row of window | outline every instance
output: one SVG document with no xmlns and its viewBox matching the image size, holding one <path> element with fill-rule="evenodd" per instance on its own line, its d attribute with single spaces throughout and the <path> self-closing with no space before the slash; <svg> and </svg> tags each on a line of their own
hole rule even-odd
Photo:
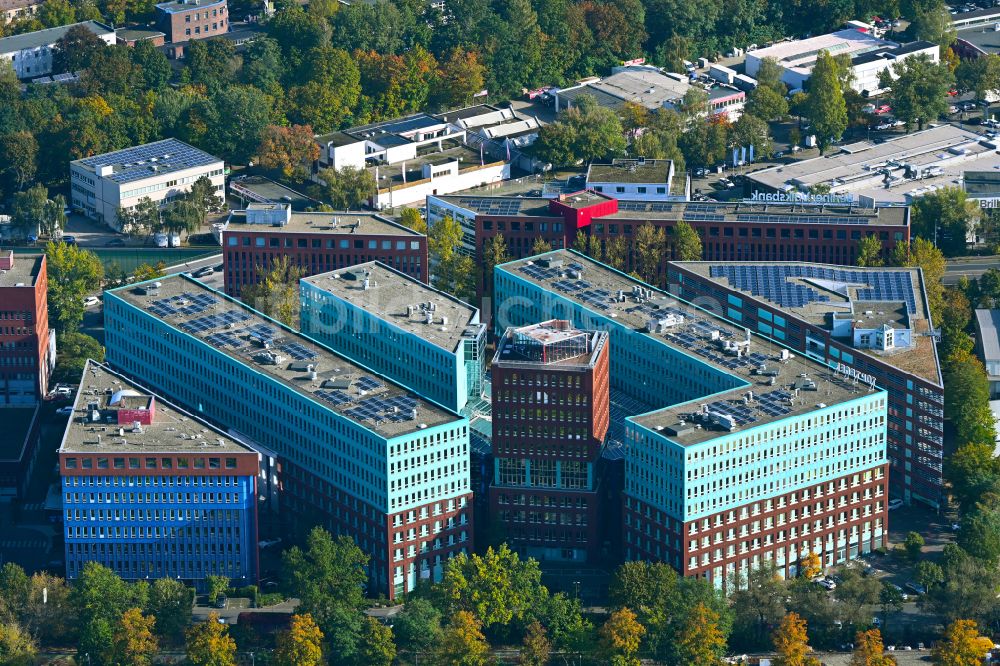
<svg viewBox="0 0 1000 666">
<path fill-rule="evenodd" d="M 126 462 L 128 469 L 155 469 L 172 470 L 176 466 L 177 470 L 198 469 L 210 469 L 222 469 L 222 464 L 227 469 L 237 469 L 237 458 L 233 457 L 220 458 L 216 457 L 198 457 L 190 459 L 186 457 L 161 457 L 99 457 L 83 457 L 80 461 L 80 468 L 85 469 L 126 469 Z M 188 477 L 180 476 L 148 477 L 113 477 L 127 479 L 129 484 L 150 485 L 148 479 L 163 478 L 163 485 L 185 484 L 211 484 L 207 479 L 221 478 L 225 485 L 236 485 L 236 477 L 228 476 L 219 477 L 209 476 Z M 63 464 L 65 469 L 77 469 L 77 457 L 64 457 Z M 104 478 L 102 477 L 85 477 L 89 478 Z"/>
</svg>

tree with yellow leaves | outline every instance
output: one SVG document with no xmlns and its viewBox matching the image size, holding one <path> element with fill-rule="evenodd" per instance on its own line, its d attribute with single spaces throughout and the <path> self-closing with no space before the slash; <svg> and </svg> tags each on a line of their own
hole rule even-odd
<svg viewBox="0 0 1000 666">
<path fill-rule="evenodd" d="M 808 643 L 807 628 L 806 621 L 794 612 L 786 615 L 773 635 L 773 640 L 778 657 L 773 661 L 774 666 L 821 666 L 821 662 L 817 659 L 807 655 L 810 650 Z"/>
<path fill-rule="evenodd" d="M 309 613 L 292 615 L 289 630 L 279 633 L 275 655 L 275 662 L 280 666 L 318 666 L 323 663 L 322 642 L 324 635 Z"/>
<path fill-rule="evenodd" d="M 946 628 L 944 638 L 935 645 L 932 654 L 932 662 L 938 666 L 978 666 L 983 663 L 983 657 L 993 646 L 992 640 L 980 635 L 975 620 L 957 620 Z"/>
<path fill-rule="evenodd" d="M 156 620 L 152 615 L 143 615 L 140 608 L 131 608 L 124 613 L 120 619 L 114 635 L 114 649 L 117 659 L 120 663 L 129 664 L 133 666 L 148 666 L 158 649 L 158 642 L 153 632 Z"/>
<path fill-rule="evenodd" d="M 716 666 L 720 665 L 727 646 L 726 638 L 719 627 L 719 614 L 701 602 L 692 609 L 677 636 L 678 640 L 675 647 L 679 662 L 689 666 Z"/>
<path fill-rule="evenodd" d="M 228 627 L 220 622 L 218 614 L 212 612 L 205 621 L 190 628 L 186 633 L 186 653 L 188 660 L 192 666 L 236 666 L 236 643 L 229 635 Z"/>
<path fill-rule="evenodd" d="M 897 662 L 892 656 L 884 654 L 884 645 L 879 629 L 872 629 L 868 631 L 859 632 L 856 636 L 856 646 L 849 666 L 896 666 Z"/>
<path fill-rule="evenodd" d="M 636 656 L 646 629 L 642 624 L 638 622 L 636 614 L 625 606 L 612 614 L 600 630 L 602 650 L 610 662 L 615 666 L 638 666 L 641 662 Z"/>
<path fill-rule="evenodd" d="M 822 572 L 822 562 L 819 556 L 815 553 L 810 552 L 803 557 L 800 568 L 802 576 L 809 579 L 816 577 Z"/>
<path fill-rule="evenodd" d="M 450 622 L 443 630 L 437 646 L 432 655 L 432 663 L 441 666 L 486 666 L 493 663 L 489 645 L 486 641 L 481 629 L 482 625 L 478 619 L 471 613 L 467 611 L 458 611 L 452 617 Z"/>
</svg>

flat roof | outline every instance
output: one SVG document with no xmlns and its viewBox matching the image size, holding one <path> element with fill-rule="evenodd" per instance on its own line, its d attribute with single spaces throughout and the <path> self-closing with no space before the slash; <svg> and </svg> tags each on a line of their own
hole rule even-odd
<svg viewBox="0 0 1000 666">
<path fill-rule="evenodd" d="M 967 194 L 973 197 L 1000 197 L 1000 171 L 965 171 L 963 174 L 963 180 L 964 188 Z"/>
<path fill-rule="evenodd" d="M 421 429 L 458 421 L 461 417 L 436 404 L 418 397 L 402 387 L 305 336 L 266 317 L 240 302 L 185 275 L 173 275 L 158 280 L 119 288 L 108 292 L 181 332 L 196 338 L 256 372 L 266 375 L 341 416 L 383 437 L 390 438 L 406 435 Z M 316 374 L 315 380 L 310 376 L 309 364 Z M 416 418 L 411 418 L 415 408 Z"/>
<path fill-rule="evenodd" d="M 668 182 L 673 160 L 665 159 L 616 159 L 610 164 L 591 164 L 588 169 L 587 178 L 587 183 L 629 183 L 652 184 L 664 184 Z"/>
<path fill-rule="evenodd" d="M 188 2 L 184 0 L 176 0 L 178 1 L 160 3 L 155 5 L 157 9 L 167 13 L 177 13 L 187 11 L 192 11 L 225 4 L 226 0 L 217 0 L 214 2 L 209 1 L 202 4 L 197 1 Z"/>
<path fill-rule="evenodd" d="M 443 120 L 448 122 L 462 120 L 476 117 L 501 111 L 501 108 L 486 104 L 479 104 L 442 112 L 435 115 Z"/>
<path fill-rule="evenodd" d="M 945 186 L 961 186 L 961 176 L 967 170 L 988 170 L 1000 167 L 1000 143 L 968 130 L 948 124 L 942 124 L 920 131 L 898 136 L 882 143 L 861 141 L 842 147 L 840 151 L 823 156 L 765 169 L 747 174 L 748 180 L 776 191 L 787 190 L 794 187 L 803 192 L 817 185 L 829 185 L 832 192 L 869 196 L 878 202 L 904 203 L 933 189 Z M 907 167 L 920 178 L 906 178 Z M 886 171 L 893 180 L 886 187 Z"/>
<path fill-rule="evenodd" d="M 183 452 L 209 454 L 253 453 L 252 449 L 241 444 L 222 431 L 100 363 L 88 359 L 73 406 L 73 413 L 69 420 L 59 451 L 65 453 L 178 453 Z M 118 424 L 118 410 L 142 408 L 151 404 L 155 415 L 151 424 L 134 429 L 131 423 Z M 98 420 L 94 420 L 89 406 L 97 403 Z"/>
<path fill-rule="evenodd" d="M 8 407 L 0 408 L 0 420 L 4 424 L 0 432 L 0 461 L 17 461 L 21 459 L 28 444 L 27 439 L 38 408 L 34 406 L 29 407 Z"/>
<path fill-rule="evenodd" d="M 166 174 L 224 162 L 223 160 L 176 139 L 170 138 L 121 150 L 72 161 L 71 164 L 83 167 L 96 175 L 102 167 L 112 167 L 111 175 L 103 177 L 114 182 L 121 184 L 162 176 Z"/>
<path fill-rule="evenodd" d="M 871 327 L 900 320 L 901 314 L 892 315 L 902 307 L 913 334 L 913 347 L 886 351 L 863 349 L 857 351 L 890 363 L 904 371 L 940 384 L 938 360 L 932 335 L 930 313 L 925 299 L 921 271 L 916 268 L 863 268 L 835 265 L 793 262 L 672 262 L 673 264 L 756 300 L 778 308 L 792 316 L 828 330 L 832 327 L 831 313 L 860 313 L 859 319 Z"/>
<path fill-rule="evenodd" d="M 386 139 L 386 135 L 395 135 L 444 124 L 444 121 L 424 112 L 418 112 L 411 115 L 349 128 L 343 131 L 348 135 L 353 136 L 358 140 L 369 139 L 380 144 Z"/>
<path fill-rule="evenodd" d="M 34 286 L 41 267 L 43 254 L 21 254 L 13 253 L 13 266 L 11 270 L 0 271 L 0 288 L 21 286 L 30 287 Z"/>
<path fill-rule="evenodd" d="M 228 224 L 223 231 L 234 231 L 259 233 L 263 234 L 312 233 L 327 235 L 349 235 L 356 234 L 423 237 L 419 233 L 378 214 L 359 211 L 321 212 L 302 212 L 292 211 L 290 220 L 287 225 L 275 226 L 268 224 L 247 224 L 245 211 L 231 211 Z"/>
<path fill-rule="evenodd" d="M 777 203 L 733 202 L 654 202 L 618 200 L 618 212 L 599 217 L 603 219 L 633 221 L 661 220 L 714 221 L 723 223 L 816 224 L 841 225 L 906 226 L 908 222 L 908 208 L 901 206 L 887 206 L 867 208 L 842 204 L 828 205 L 810 205 Z M 450 195 L 435 198 L 485 216 L 561 217 L 548 209 L 551 199 L 542 197 L 513 197 Z M 561 203 L 581 208 L 613 197 L 595 192 L 572 192 Z"/>
<path fill-rule="evenodd" d="M 458 160 L 460 169 L 480 166 L 483 160 L 486 164 L 496 161 L 467 146 L 455 134 L 440 140 L 445 149 L 438 151 L 435 143 L 420 149 L 425 151 L 422 155 L 419 151 L 416 157 L 392 164 L 381 164 L 377 167 L 379 178 L 378 186 L 381 193 L 388 191 L 388 181 L 391 181 L 393 188 L 404 188 L 417 181 L 423 180 L 422 166 L 426 164 L 439 165 Z M 374 174 L 376 167 L 367 167 Z M 404 167 L 406 172 L 405 183 L 403 174 Z"/>
<path fill-rule="evenodd" d="M 606 331 L 578 329 L 569 320 L 551 320 L 520 327 L 509 327 L 497 343 L 496 351 L 492 363 L 494 367 L 508 365 L 527 368 L 542 369 L 555 367 L 565 369 L 588 369 L 594 367 L 602 350 L 607 344 L 609 336 Z M 515 343 L 517 337 L 528 338 L 536 349 L 546 348 L 547 359 L 532 358 L 521 353 Z"/>
<path fill-rule="evenodd" d="M 984 353 L 985 360 L 990 361 L 1000 360 L 1000 339 L 998 339 L 998 330 L 1000 330 L 1000 309 L 976 309 L 975 313 L 976 317 L 976 321 L 981 343 Z"/>
<path fill-rule="evenodd" d="M 763 425 L 814 411 L 819 403 L 829 406 L 870 394 L 871 390 L 838 375 L 831 369 L 756 333 L 751 333 L 693 305 L 571 250 L 557 250 L 545 254 L 504 264 L 499 268 L 581 305 L 595 314 L 651 337 L 672 348 L 749 384 L 677 405 L 667 406 L 630 418 L 638 424 L 654 430 L 671 428 L 681 422 L 692 423 L 692 412 L 699 410 L 699 402 L 709 403 L 709 410 L 731 416 L 738 429 Z M 684 445 L 703 442 L 729 432 L 707 426 L 699 430 L 691 428 L 675 440 Z M 633 289 L 643 289 L 648 297 L 639 303 L 633 295 Z M 566 278 L 566 269 L 581 271 L 581 279 Z M 771 375 L 759 372 L 763 365 L 766 372 L 777 372 L 772 386 Z M 749 390 L 756 398 L 747 404 L 744 399 Z M 657 332 L 649 332 L 650 321 L 658 323 Z M 733 345 L 741 347 L 738 357 Z M 561 261 L 562 269 L 552 265 Z M 620 290 L 625 299 L 617 298 Z"/>
<path fill-rule="evenodd" d="M 27 33 L 0 38 L 0 53 L 13 53 L 23 50 L 53 45 L 75 26 L 85 26 L 96 35 L 101 36 L 114 33 L 113 29 L 95 21 L 85 21 L 68 25 L 45 29 Z"/>
<path fill-rule="evenodd" d="M 415 335 L 452 353 L 466 336 L 467 328 L 472 326 L 476 335 L 481 326 L 478 309 L 448 294 L 376 261 L 371 261 L 349 267 L 307 277 L 302 280 L 349 303 L 398 328 Z M 424 308 L 425 303 L 434 303 L 434 311 Z M 369 278 L 369 289 L 364 289 L 365 275 Z M 433 323 L 426 323 L 428 313 Z M 447 318 L 447 325 L 442 324 L 442 318 Z"/>
<path fill-rule="evenodd" d="M 273 203 L 290 203 L 293 210 L 302 210 L 309 207 L 319 206 L 321 202 L 277 182 L 262 176 L 240 176 L 229 180 L 230 191 L 240 197 L 240 192 L 234 190 L 234 186 L 248 190 L 255 195 Z"/>
<path fill-rule="evenodd" d="M 820 52 L 825 51 L 834 56 L 845 54 L 853 56 L 885 47 L 896 47 L 897 43 L 878 38 L 873 35 L 854 28 L 848 28 L 834 32 L 803 39 L 777 43 L 771 46 L 747 52 L 746 55 L 761 59 L 773 58 L 783 67 L 803 73 L 810 73 Z"/>
<path fill-rule="evenodd" d="M 157 30 L 132 28 L 120 28 L 116 30 L 116 37 L 125 41 L 137 41 L 147 39 L 152 39 L 158 37 L 165 37 L 165 33 Z"/>
</svg>

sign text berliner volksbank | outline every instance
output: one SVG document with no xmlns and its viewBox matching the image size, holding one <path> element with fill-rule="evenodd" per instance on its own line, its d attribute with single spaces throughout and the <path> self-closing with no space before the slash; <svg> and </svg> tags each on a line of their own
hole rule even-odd
<svg viewBox="0 0 1000 666">
<path fill-rule="evenodd" d="M 780 193 L 754 191 L 749 199 L 744 200 L 748 202 L 773 203 L 829 204 L 853 204 L 855 198 L 850 194 L 812 194 L 796 192 Z"/>
</svg>

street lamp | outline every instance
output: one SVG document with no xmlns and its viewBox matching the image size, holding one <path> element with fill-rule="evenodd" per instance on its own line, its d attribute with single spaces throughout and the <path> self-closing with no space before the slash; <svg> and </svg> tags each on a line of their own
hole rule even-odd
<svg viewBox="0 0 1000 666">
<path fill-rule="evenodd" d="M 255 666 L 255 656 L 254 652 L 250 651 L 252 652 L 249 652 L 250 659 L 251 657 L 252 666 Z"/>
</svg>

